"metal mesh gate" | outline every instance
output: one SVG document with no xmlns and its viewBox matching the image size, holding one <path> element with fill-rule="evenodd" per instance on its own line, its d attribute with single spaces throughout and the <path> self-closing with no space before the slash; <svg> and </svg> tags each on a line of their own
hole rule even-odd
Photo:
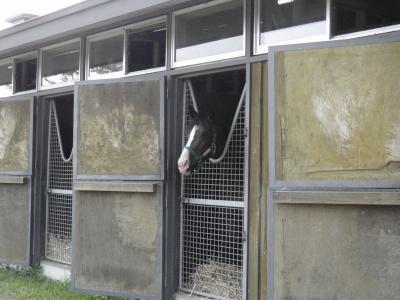
<svg viewBox="0 0 400 300">
<path fill-rule="evenodd" d="M 238 117 L 234 126 L 233 134 L 224 159 L 219 163 L 205 162 L 200 172 L 183 177 L 182 192 L 183 202 L 181 212 L 181 261 L 180 286 L 183 291 L 212 298 L 231 299 L 242 299 L 244 280 L 244 246 L 245 222 L 244 218 L 245 208 L 244 202 L 245 198 L 245 132 L 246 110 L 245 101 L 242 101 Z M 185 125 L 190 122 L 189 111 L 192 105 L 192 96 L 186 83 L 185 86 L 185 116 Z"/>
<path fill-rule="evenodd" d="M 63 263 L 70 264 L 71 260 L 72 221 L 72 150 L 70 156 L 65 158 L 55 102 L 53 100 L 50 102 L 49 121 L 48 154 L 48 174 L 47 203 L 46 238 L 46 251 L 45 255 L 47 259 Z"/>
</svg>

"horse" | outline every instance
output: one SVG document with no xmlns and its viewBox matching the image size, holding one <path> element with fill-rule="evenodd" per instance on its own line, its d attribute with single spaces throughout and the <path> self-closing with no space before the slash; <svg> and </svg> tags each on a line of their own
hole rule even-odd
<svg viewBox="0 0 400 300">
<path fill-rule="evenodd" d="M 243 70 L 235 70 L 237 71 L 219 73 L 207 76 L 201 76 L 191 80 L 192 97 L 195 97 L 191 106 L 189 103 L 189 116 L 190 122 L 186 127 L 188 130 L 188 139 L 186 144 L 183 149 L 178 161 L 178 168 L 181 174 L 185 175 L 189 175 L 200 170 L 203 163 L 209 159 L 215 164 L 223 155 L 233 120 L 243 91 L 245 80 L 245 74 Z"/>
<path fill-rule="evenodd" d="M 190 121 L 187 127 L 189 129 L 187 142 L 183 149 L 178 161 L 178 169 L 182 175 L 189 175 L 200 170 L 203 163 L 209 159 L 214 159 L 218 158 L 223 154 L 239 99 L 232 100 L 229 96 L 208 94 L 206 103 L 200 104 L 197 111 L 191 106 L 189 112 Z"/>
<path fill-rule="evenodd" d="M 224 136 L 227 136 L 225 128 L 216 122 L 214 116 L 209 113 L 200 113 L 194 112 L 188 127 L 189 129 L 188 140 L 178 160 L 178 169 L 182 175 L 189 175 L 194 172 L 198 172 L 205 161 L 210 158 L 217 158 L 222 154 L 225 145 L 222 141 L 224 140 Z"/>
</svg>

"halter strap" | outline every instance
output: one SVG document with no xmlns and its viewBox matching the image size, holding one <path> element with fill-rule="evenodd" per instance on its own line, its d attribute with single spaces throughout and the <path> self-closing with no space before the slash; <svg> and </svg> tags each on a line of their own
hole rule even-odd
<svg viewBox="0 0 400 300">
<path fill-rule="evenodd" d="M 213 139 L 211 145 L 200 155 L 189 146 L 184 145 L 184 149 L 187 149 L 189 152 L 194 158 L 197 165 L 196 170 L 195 168 L 194 172 L 198 172 L 201 168 L 203 164 L 209 156 L 211 156 L 215 154 L 216 148 L 216 132 L 214 127 Z M 203 154 L 206 153 L 205 155 Z"/>
</svg>

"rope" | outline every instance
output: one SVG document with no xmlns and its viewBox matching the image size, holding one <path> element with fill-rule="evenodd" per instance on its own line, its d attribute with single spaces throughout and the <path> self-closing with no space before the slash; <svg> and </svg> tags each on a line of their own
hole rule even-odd
<svg viewBox="0 0 400 300">
<path fill-rule="evenodd" d="M 50 103 L 50 108 L 53 113 L 55 119 L 57 135 L 58 139 L 58 143 L 61 156 L 62 160 L 66 163 L 70 162 L 72 158 L 72 155 L 73 151 L 71 148 L 71 152 L 68 158 L 66 158 L 63 147 L 62 142 L 59 125 L 58 116 L 56 106 L 53 99 Z"/>
<path fill-rule="evenodd" d="M 218 163 L 222 161 L 226 155 L 229 145 L 230 142 L 232 138 L 234 130 L 235 125 L 236 127 L 237 120 L 239 116 L 241 108 L 245 99 L 246 93 L 246 83 L 243 88 L 242 94 L 235 113 L 234 118 L 232 122 L 228 137 L 225 144 L 224 149 L 220 157 L 216 158 L 209 158 L 210 163 Z M 198 107 L 194 92 L 191 81 L 192 80 L 189 79 L 185 80 L 184 85 L 188 85 L 190 94 L 192 100 L 192 104 L 196 112 L 198 112 Z M 184 96 L 186 96 L 186 87 L 184 90 Z"/>
</svg>

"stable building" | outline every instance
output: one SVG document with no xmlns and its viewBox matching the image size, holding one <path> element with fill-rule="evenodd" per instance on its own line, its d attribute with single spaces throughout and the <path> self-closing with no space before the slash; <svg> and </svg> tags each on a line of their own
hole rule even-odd
<svg viewBox="0 0 400 300">
<path fill-rule="evenodd" d="M 44 16 L 23 15 L 10 21 L 20 23 L 0 32 L 0 263 L 26 266 L 40 263 L 45 274 L 58 279 L 71 278 L 72 289 L 80 292 L 140 299 L 278 299 L 397 299 L 400 294 L 400 217 L 400 18 L 400 5 L 397 1 L 289 0 L 89 0 Z M 229 134 L 220 158 L 204 162 L 198 172 L 184 177 L 178 171 L 178 158 L 187 140 L 192 111 L 205 106 L 210 109 L 230 111 Z"/>
</svg>

